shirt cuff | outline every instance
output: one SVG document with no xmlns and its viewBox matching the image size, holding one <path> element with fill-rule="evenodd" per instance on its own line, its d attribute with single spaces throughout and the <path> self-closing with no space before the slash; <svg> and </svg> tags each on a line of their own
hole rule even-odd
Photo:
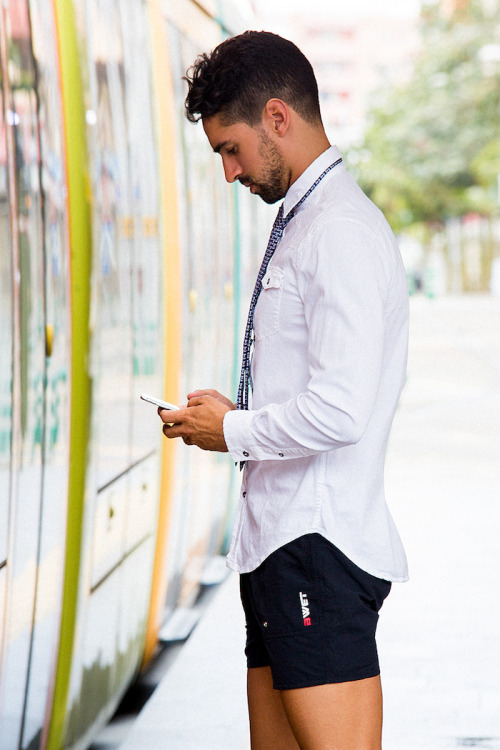
<svg viewBox="0 0 500 750">
<path fill-rule="evenodd" d="M 244 461 L 252 459 L 252 447 L 250 439 L 251 429 L 251 423 L 253 416 L 252 411 L 242 410 L 230 410 L 225 414 L 223 422 L 223 430 L 225 442 L 232 459 L 236 462 Z"/>
</svg>

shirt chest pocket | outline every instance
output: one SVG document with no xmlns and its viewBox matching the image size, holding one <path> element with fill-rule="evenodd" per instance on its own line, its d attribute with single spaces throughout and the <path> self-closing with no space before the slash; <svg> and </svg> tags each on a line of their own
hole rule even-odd
<svg viewBox="0 0 500 750">
<path fill-rule="evenodd" d="M 284 280 L 284 271 L 276 266 L 268 269 L 261 282 L 262 286 L 261 292 L 255 310 L 254 317 L 255 339 L 258 340 L 276 333 L 279 329 L 279 319 Z"/>
</svg>

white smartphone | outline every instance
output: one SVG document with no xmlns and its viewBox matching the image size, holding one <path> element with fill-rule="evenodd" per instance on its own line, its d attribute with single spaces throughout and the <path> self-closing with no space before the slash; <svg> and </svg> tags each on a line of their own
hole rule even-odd
<svg viewBox="0 0 500 750">
<path fill-rule="evenodd" d="M 140 398 L 157 406 L 163 409 L 172 410 L 179 410 L 179 406 L 170 403 L 152 396 L 145 394 L 140 394 Z"/>
</svg>

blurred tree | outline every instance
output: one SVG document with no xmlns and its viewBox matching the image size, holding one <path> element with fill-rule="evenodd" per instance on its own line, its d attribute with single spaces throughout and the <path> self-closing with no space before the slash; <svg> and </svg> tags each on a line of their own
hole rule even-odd
<svg viewBox="0 0 500 750">
<path fill-rule="evenodd" d="M 350 167 L 357 170 L 360 183 L 386 215 L 396 232 L 415 225 L 442 225 L 450 218 L 474 212 L 489 216 L 498 208 L 498 176 L 500 172 L 500 27 L 499 20 L 500 0 L 470 0 L 465 7 L 459 7 L 446 18 L 439 3 L 424 6 L 421 15 L 422 48 L 415 62 L 413 75 L 405 86 L 377 93 L 370 116 L 364 143 L 346 154 Z"/>
</svg>

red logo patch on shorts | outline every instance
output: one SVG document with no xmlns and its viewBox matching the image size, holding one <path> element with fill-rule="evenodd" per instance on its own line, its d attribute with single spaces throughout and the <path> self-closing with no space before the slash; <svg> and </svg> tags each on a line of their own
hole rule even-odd
<svg viewBox="0 0 500 750">
<path fill-rule="evenodd" d="M 299 595 L 301 605 L 303 621 L 304 626 L 309 626 L 312 624 L 310 615 L 310 611 L 308 599 L 307 594 L 300 592 Z"/>
</svg>

